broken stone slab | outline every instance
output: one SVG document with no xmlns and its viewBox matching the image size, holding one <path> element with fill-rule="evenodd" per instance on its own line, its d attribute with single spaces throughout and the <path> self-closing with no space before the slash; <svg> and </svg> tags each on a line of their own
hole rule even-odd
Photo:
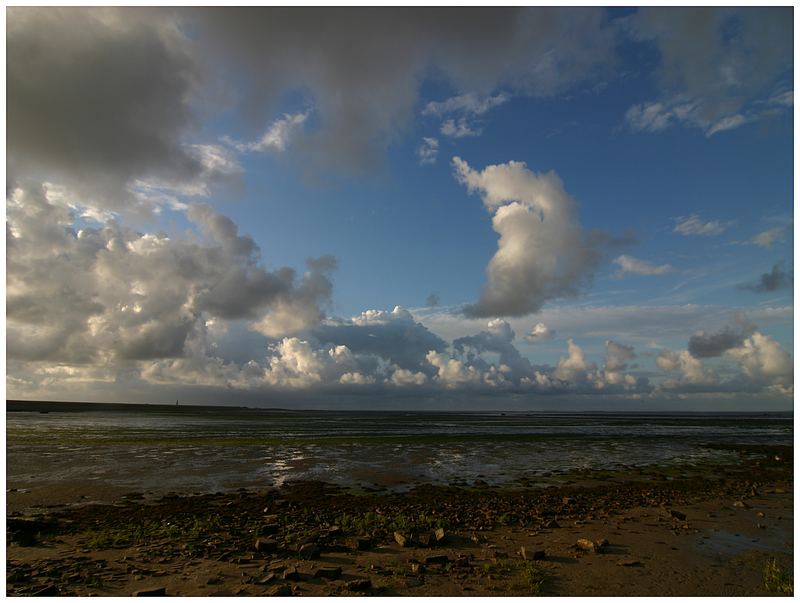
<svg viewBox="0 0 800 603">
<path fill-rule="evenodd" d="M 301 545 L 298 551 L 298 555 L 301 559 L 310 560 L 319 559 L 321 551 L 319 547 L 315 544 L 311 543 Z"/>
<path fill-rule="evenodd" d="M 291 566 L 285 570 L 282 576 L 283 580 L 297 581 L 301 580 L 301 575 L 296 566 Z"/>
<path fill-rule="evenodd" d="M 276 540 L 268 538 L 257 538 L 254 544 L 254 547 L 257 552 L 264 553 L 269 553 L 274 552 L 278 549 L 278 544 Z"/>
<path fill-rule="evenodd" d="M 58 596 L 60 593 L 56 585 L 50 584 L 40 589 L 32 594 L 32 596 L 42 596 L 47 597 L 54 596 Z"/>
<path fill-rule="evenodd" d="M 433 535 L 434 541 L 438 544 L 443 544 L 446 538 L 446 533 L 444 529 L 440 527 L 433 531 Z"/>
<path fill-rule="evenodd" d="M 355 592 L 361 592 L 369 590 L 373 587 L 370 579 L 356 579 L 346 583 L 345 586 L 348 590 Z"/>
<path fill-rule="evenodd" d="M 276 577 L 274 573 L 270 572 L 256 581 L 256 584 L 263 585 L 267 584 L 273 581 Z"/>
<path fill-rule="evenodd" d="M 411 542 L 410 537 L 400 532 L 395 531 L 393 535 L 394 539 L 401 547 L 405 547 L 410 546 Z"/>
<path fill-rule="evenodd" d="M 686 520 L 686 516 L 684 513 L 674 509 L 671 509 L 669 512 L 672 518 L 676 519 L 680 521 L 684 521 Z"/>
<path fill-rule="evenodd" d="M 267 593 L 270 596 L 275 596 L 280 597 L 291 596 L 293 593 L 292 589 L 289 585 L 283 584 L 282 585 L 278 585 L 269 590 Z"/>
<path fill-rule="evenodd" d="M 351 549 L 357 551 L 367 551 L 371 549 L 373 545 L 373 541 L 371 538 L 361 537 L 356 537 L 348 539 L 348 544 Z"/>
<path fill-rule="evenodd" d="M 560 527 L 559 523 L 555 520 L 554 519 L 547 522 L 546 522 L 544 527 L 548 529 L 553 529 L 560 528 Z"/>
<path fill-rule="evenodd" d="M 449 557 L 446 555 L 433 555 L 425 558 L 425 564 L 429 565 L 433 565 L 437 564 L 442 565 L 449 563 Z"/>
<path fill-rule="evenodd" d="M 317 569 L 313 574 L 315 578 L 324 578 L 329 580 L 333 580 L 339 578 L 342 574 L 342 568 L 338 566 L 324 566 Z"/>
<path fill-rule="evenodd" d="M 131 595 L 135 597 L 152 596 L 166 596 L 166 587 L 158 587 L 156 588 L 147 589 L 136 591 Z"/>
</svg>

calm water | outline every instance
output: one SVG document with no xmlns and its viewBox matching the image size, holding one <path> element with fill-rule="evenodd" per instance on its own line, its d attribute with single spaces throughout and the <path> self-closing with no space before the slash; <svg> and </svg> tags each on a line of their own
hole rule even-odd
<svg viewBox="0 0 800 603">
<path fill-rule="evenodd" d="M 611 469 L 634 466 L 698 463 L 708 461 L 736 462 L 735 453 L 706 447 L 718 443 L 792 444 L 792 419 L 790 415 L 586 414 L 527 413 L 489 414 L 316 412 L 290 413 L 233 410 L 183 413 L 143 412 L 7 413 L 7 479 L 9 487 L 36 488 L 92 483 L 141 492 L 213 492 L 235 487 L 261 488 L 296 479 L 318 479 L 349 486 L 384 486 L 400 490 L 420 482 L 472 484 L 477 478 L 493 484 L 509 484 L 520 478 L 537 479 L 578 469 Z"/>
</svg>

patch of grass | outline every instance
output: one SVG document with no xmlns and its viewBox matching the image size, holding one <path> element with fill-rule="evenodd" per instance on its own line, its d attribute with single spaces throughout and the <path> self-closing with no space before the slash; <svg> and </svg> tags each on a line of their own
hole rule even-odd
<svg viewBox="0 0 800 603">
<path fill-rule="evenodd" d="M 536 595 L 540 594 L 546 579 L 546 575 L 540 565 L 530 561 L 523 561 L 519 576 L 519 580 L 513 584 L 515 587 L 519 586 L 523 590 L 527 591 L 529 594 Z"/>
<path fill-rule="evenodd" d="M 786 570 L 779 565 L 776 559 L 772 558 L 765 564 L 763 572 L 764 586 L 767 591 L 789 596 L 793 596 L 793 577 L 790 570 Z"/>
<path fill-rule="evenodd" d="M 219 515 L 211 515 L 202 517 L 196 517 L 182 524 L 168 520 L 145 520 L 108 529 L 90 532 L 86 539 L 86 546 L 97 549 L 115 548 L 135 545 L 141 543 L 167 539 L 179 542 L 198 538 L 213 533 L 222 527 Z"/>
</svg>

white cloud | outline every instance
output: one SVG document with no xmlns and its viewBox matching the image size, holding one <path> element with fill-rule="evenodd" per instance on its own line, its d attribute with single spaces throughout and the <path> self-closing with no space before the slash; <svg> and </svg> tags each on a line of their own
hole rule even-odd
<svg viewBox="0 0 800 603">
<path fill-rule="evenodd" d="M 525 336 L 525 340 L 531 343 L 538 343 L 543 341 L 552 340 L 555 336 L 555 331 L 551 330 L 544 322 L 539 322 L 533 326 L 529 334 Z"/>
<path fill-rule="evenodd" d="M 661 62 L 657 73 L 661 91 L 660 99 L 633 106 L 626 115 L 626 121 L 632 130 L 655 132 L 677 125 L 699 128 L 708 136 L 738 127 L 744 124 L 782 114 L 792 101 L 791 93 L 785 92 L 784 81 L 790 77 L 792 40 L 791 13 L 783 7 L 746 8 L 716 7 L 643 7 L 631 16 L 626 25 L 635 39 L 654 43 L 659 52 Z"/>
<path fill-rule="evenodd" d="M 702 220 L 698 214 L 693 214 L 687 217 L 683 216 L 674 219 L 675 223 L 674 232 L 687 236 L 712 236 L 719 235 L 732 225 L 734 222 L 722 222 L 717 220 L 707 221 Z"/>
<path fill-rule="evenodd" d="M 449 358 L 445 355 L 431 350 L 426 357 L 429 363 L 437 369 L 437 371 L 434 381 L 448 388 L 452 388 L 469 384 L 477 384 L 481 382 L 482 377 L 479 371 L 473 366 L 468 366 L 463 362 L 457 359 Z"/>
<path fill-rule="evenodd" d="M 239 142 L 226 137 L 222 140 L 240 152 L 257 152 L 276 151 L 281 152 L 285 150 L 295 135 L 302 127 L 311 112 L 306 111 L 292 114 L 288 113 L 271 123 L 259 140 L 251 142 Z"/>
<path fill-rule="evenodd" d="M 423 137 L 422 143 L 417 150 L 417 157 L 420 165 L 431 165 L 435 163 L 439 152 L 439 142 L 436 138 L 430 137 Z"/>
<path fill-rule="evenodd" d="M 420 386 L 426 384 L 428 380 L 427 374 L 420 372 L 413 372 L 409 370 L 400 368 L 396 368 L 392 373 L 390 378 L 385 381 L 390 384 L 402 387 L 415 385 Z"/>
<path fill-rule="evenodd" d="M 482 115 L 493 108 L 501 105 L 508 101 L 510 97 L 506 94 L 502 93 L 495 95 L 479 95 L 473 92 L 451 97 L 443 101 L 432 101 L 427 103 L 423 111 L 423 115 L 430 115 L 440 117 L 452 113 L 462 113 L 470 115 Z"/>
<path fill-rule="evenodd" d="M 478 136 L 482 133 L 482 129 L 473 129 L 473 126 L 464 118 L 459 118 L 458 120 L 450 119 L 444 121 L 440 128 L 440 132 L 442 135 L 454 138 L 473 137 Z"/>
<path fill-rule="evenodd" d="M 769 247 L 778 242 L 784 240 L 788 227 L 784 226 L 780 226 L 764 231 L 758 234 L 749 241 L 751 244 L 763 247 Z"/>
<path fill-rule="evenodd" d="M 481 194 L 485 206 L 493 215 L 492 226 L 500 236 L 497 251 L 487 267 L 488 281 L 478 303 L 465 307 L 465 313 L 474 316 L 520 316 L 539 310 L 546 301 L 576 294 L 583 283 L 591 274 L 599 258 L 597 252 L 588 243 L 578 220 L 575 202 L 564 190 L 562 182 L 554 172 L 539 174 L 529 171 L 524 163 L 512 161 L 506 164 L 490 165 L 482 171 L 474 171 L 462 158 L 454 157 L 453 163 L 457 178 L 469 191 Z"/>
<path fill-rule="evenodd" d="M 668 264 L 656 265 L 646 261 L 638 259 L 628 255 L 620 255 L 613 262 L 620 266 L 620 275 L 624 275 L 624 273 L 629 273 L 639 275 L 659 275 L 677 271 L 676 268 Z"/>
<path fill-rule="evenodd" d="M 585 358 L 582 348 L 571 339 L 568 339 L 568 356 L 560 358 L 554 374 L 557 379 L 571 383 L 581 383 L 587 380 L 589 372 L 596 370 L 596 364 L 587 362 Z"/>
<path fill-rule="evenodd" d="M 715 372 L 705 368 L 703 361 L 691 355 L 687 349 L 679 352 L 675 352 L 668 350 L 663 350 L 656 358 L 656 365 L 667 373 L 678 373 L 678 380 L 670 378 L 662 382 L 662 386 L 671 389 L 687 384 L 694 385 L 705 385 L 717 383 L 718 378 Z"/>
<path fill-rule="evenodd" d="M 740 347 L 727 350 L 725 354 L 739 362 L 746 375 L 757 382 L 763 382 L 776 385 L 789 386 L 793 385 L 793 365 L 791 357 L 775 340 L 768 336 L 756 332 L 744 340 Z"/>
</svg>

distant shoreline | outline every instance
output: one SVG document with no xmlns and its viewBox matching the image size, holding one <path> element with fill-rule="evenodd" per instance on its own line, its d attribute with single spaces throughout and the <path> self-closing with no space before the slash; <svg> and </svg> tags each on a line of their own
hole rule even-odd
<svg viewBox="0 0 800 603">
<path fill-rule="evenodd" d="M 384 410 L 338 409 L 300 409 L 277 407 L 260 407 L 224 405 L 139 403 L 6 400 L 6 412 L 37 412 L 41 413 L 58 412 L 136 412 L 179 413 L 193 412 L 218 413 L 242 412 L 294 414 L 367 414 L 384 415 L 412 414 L 461 415 L 513 416 L 550 415 L 601 416 L 685 416 L 700 417 L 704 416 L 781 417 L 793 418 L 793 410 L 781 411 L 662 411 L 658 410 L 646 411 L 641 410 L 631 411 L 539 410 L 498 410 L 486 411 L 464 410 L 410 410 L 388 409 Z"/>
</svg>

